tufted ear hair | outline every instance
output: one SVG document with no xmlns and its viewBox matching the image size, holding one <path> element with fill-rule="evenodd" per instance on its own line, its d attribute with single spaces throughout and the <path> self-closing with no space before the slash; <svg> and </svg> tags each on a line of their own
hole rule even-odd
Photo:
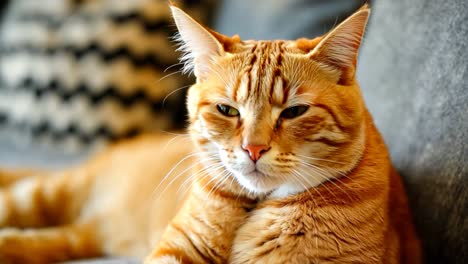
<svg viewBox="0 0 468 264">
<path fill-rule="evenodd" d="M 357 63 L 358 52 L 360 47 L 367 23 L 370 14 L 370 10 L 367 4 L 366 4 L 328 33 L 327 33 L 317 45 L 309 54 L 311 58 L 341 71 L 341 76 L 340 83 L 345 84 L 354 79 L 355 70 Z"/>
<path fill-rule="evenodd" d="M 184 53 L 180 60 L 185 63 L 184 70 L 185 72 L 189 72 L 193 71 L 197 79 L 203 79 L 209 70 L 210 64 L 213 57 L 223 55 L 225 52 L 221 40 L 225 37 L 206 28 L 200 24 L 179 8 L 173 5 L 170 6 L 174 20 L 179 32 L 177 39 L 181 45 L 180 50 Z"/>
</svg>

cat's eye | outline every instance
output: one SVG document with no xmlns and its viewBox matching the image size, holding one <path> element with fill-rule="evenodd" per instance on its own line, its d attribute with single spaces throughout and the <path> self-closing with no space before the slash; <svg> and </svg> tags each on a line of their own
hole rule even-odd
<svg viewBox="0 0 468 264">
<path fill-rule="evenodd" d="M 218 111 L 224 115 L 230 117 L 238 116 L 239 115 L 239 111 L 235 108 L 227 105 L 222 104 L 218 104 L 217 107 Z"/>
<path fill-rule="evenodd" d="M 309 106 L 305 105 L 299 105 L 297 106 L 289 107 L 281 112 L 280 117 L 286 119 L 291 119 L 299 116 L 306 112 L 308 110 Z"/>
</svg>

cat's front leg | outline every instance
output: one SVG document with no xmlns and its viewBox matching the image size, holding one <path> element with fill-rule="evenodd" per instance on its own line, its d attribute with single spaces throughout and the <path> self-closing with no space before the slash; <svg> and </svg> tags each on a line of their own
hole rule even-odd
<svg viewBox="0 0 468 264">
<path fill-rule="evenodd" d="M 244 223 L 248 215 L 248 211 L 254 207 L 256 201 L 241 195 L 235 194 L 227 189 L 215 188 L 215 183 L 210 183 L 209 180 L 199 179 L 193 184 L 190 195 L 176 217 L 171 221 L 158 245 L 146 260 L 144 264 L 189 263 L 227 263 L 231 249 L 232 241 L 239 226 Z"/>
</svg>

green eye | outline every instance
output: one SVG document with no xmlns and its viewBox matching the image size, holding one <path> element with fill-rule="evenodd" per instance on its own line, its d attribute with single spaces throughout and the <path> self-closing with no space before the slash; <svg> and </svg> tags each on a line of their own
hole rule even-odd
<svg viewBox="0 0 468 264">
<path fill-rule="evenodd" d="M 218 111 L 224 115 L 230 117 L 238 116 L 239 115 L 239 111 L 237 109 L 227 105 L 222 104 L 218 104 L 217 107 Z"/>
<path fill-rule="evenodd" d="M 299 105 L 297 106 L 289 107 L 281 112 L 280 117 L 286 119 L 291 119 L 299 116 L 306 112 L 308 110 L 309 106 L 305 105 Z"/>
</svg>

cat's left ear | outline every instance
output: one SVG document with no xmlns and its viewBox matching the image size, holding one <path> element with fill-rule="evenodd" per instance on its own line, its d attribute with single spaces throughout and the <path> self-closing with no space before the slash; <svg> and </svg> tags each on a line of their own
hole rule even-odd
<svg viewBox="0 0 468 264">
<path fill-rule="evenodd" d="M 324 36 L 322 40 L 317 45 L 309 54 L 310 57 L 315 60 L 323 63 L 339 71 L 341 76 L 339 82 L 341 84 L 346 84 L 353 80 L 355 76 L 355 71 L 357 63 L 358 52 L 360 47 L 367 23 L 370 14 L 370 10 L 367 4 L 366 4 L 353 14 L 341 23 L 334 29 Z"/>
<path fill-rule="evenodd" d="M 193 71 L 197 79 L 203 79 L 209 70 L 211 60 L 216 56 L 221 56 L 225 53 L 223 44 L 222 43 L 223 38 L 229 38 L 206 28 L 200 24 L 179 8 L 173 5 L 170 6 L 174 20 L 179 32 L 179 41 L 181 42 L 181 46 L 180 50 L 184 53 L 181 59 L 185 64 L 184 70 L 187 72 Z"/>
</svg>

